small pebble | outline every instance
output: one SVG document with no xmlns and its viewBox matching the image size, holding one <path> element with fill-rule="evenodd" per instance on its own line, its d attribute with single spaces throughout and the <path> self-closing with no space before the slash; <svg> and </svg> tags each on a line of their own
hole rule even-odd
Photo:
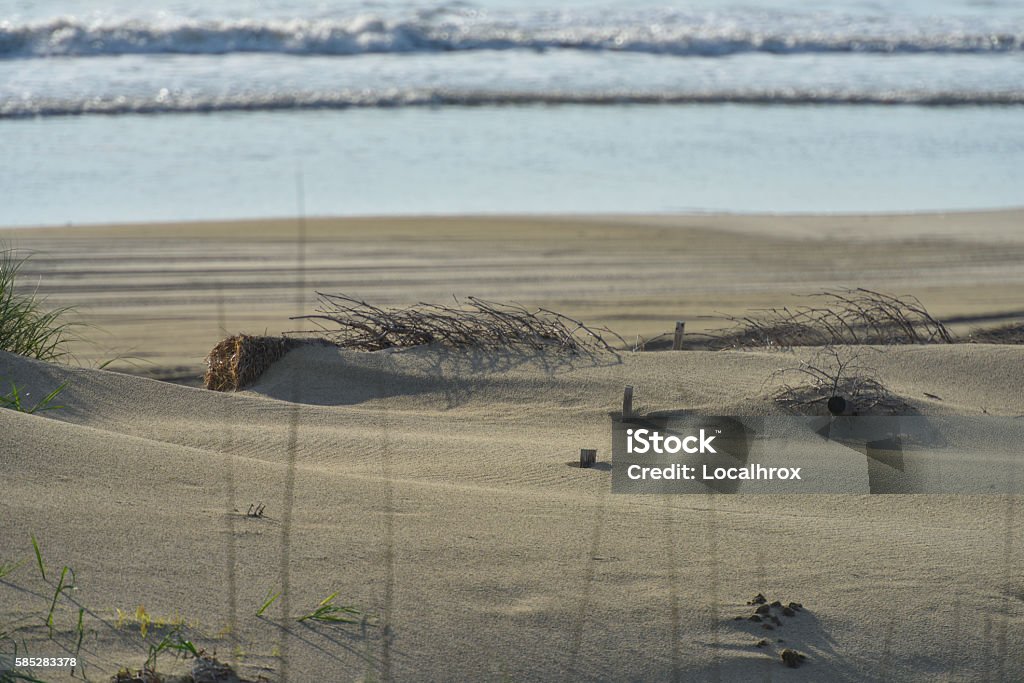
<svg viewBox="0 0 1024 683">
<path fill-rule="evenodd" d="M 771 608 L 766 604 L 761 604 L 756 610 L 756 614 L 768 614 Z"/>
<path fill-rule="evenodd" d="M 751 615 L 748 619 L 749 621 L 756 622 L 761 622 L 762 618 L 758 615 L 754 614 L 756 615 Z"/>
<path fill-rule="evenodd" d="M 783 606 L 781 602 L 777 600 L 771 603 L 772 608 L 773 607 L 780 608 Z"/>
<path fill-rule="evenodd" d="M 797 613 L 793 609 L 789 607 L 785 607 L 782 611 L 783 615 L 789 617 L 793 617 Z"/>
<path fill-rule="evenodd" d="M 764 604 L 767 600 L 763 594 L 760 593 L 747 603 L 749 605 L 757 605 Z"/>
<path fill-rule="evenodd" d="M 761 648 L 766 647 L 769 645 L 769 641 L 765 639 L 761 639 L 756 643 L 756 647 Z"/>
</svg>

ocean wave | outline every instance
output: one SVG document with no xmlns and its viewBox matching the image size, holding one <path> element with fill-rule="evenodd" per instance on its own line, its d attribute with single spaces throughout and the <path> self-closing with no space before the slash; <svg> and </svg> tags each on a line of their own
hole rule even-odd
<svg viewBox="0 0 1024 683">
<path fill-rule="evenodd" d="M 172 54 L 217 55 L 241 52 L 277 53 L 296 55 L 337 55 L 425 53 L 482 50 L 580 50 L 711 57 L 757 52 L 776 54 L 835 53 L 917 54 L 924 53 L 1010 53 L 1024 51 L 1024 31 L 971 29 L 956 25 L 936 24 L 922 28 L 903 25 L 876 26 L 836 21 L 822 25 L 808 19 L 768 21 L 762 27 L 729 17 L 668 14 L 605 17 L 549 16 L 502 19 L 454 17 L 425 14 L 403 19 L 365 15 L 347 19 L 245 20 L 184 20 L 93 22 L 64 18 L 26 24 L 0 23 L 0 58 L 77 57 L 135 54 Z"/>
<path fill-rule="evenodd" d="M 734 104 L 781 105 L 904 105 L 938 107 L 971 106 L 1024 106 L 1024 92 L 882 92 L 876 93 L 809 90 L 721 91 L 666 93 L 620 92 L 587 93 L 583 92 L 511 92 L 418 90 L 374 93 L 368 92 L 304 93 L 215 97 L 176 96 L 163 94 L 155 98 L 114 97 L 73 100 L 47 99 L 20 99 L 0 100 L 0 119 L 64 116 L 227 112 L 367 108 L 574 105 L 603 106 L 626 105 Z"/>
</svg>

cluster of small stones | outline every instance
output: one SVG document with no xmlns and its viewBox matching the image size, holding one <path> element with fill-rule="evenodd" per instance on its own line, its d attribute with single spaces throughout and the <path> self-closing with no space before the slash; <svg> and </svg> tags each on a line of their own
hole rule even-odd
<svg viewBox="0 0 1024 683">
<path fill-rule="evenodd" d="M 736 621 L 747 621 L 761 624 L 762 629 L 771 631 L 783 626 L 784 622 L 779 618 L 778 613 L 785 617 L 795 617 L 803 608 L 802 604 L 795 602 L 789 602 L 786 606 L 779 600 L 769 603 L 764 595 L 760 593 L 746 604 L 755 607 L 754 613 L 747 617 L 741 616 L 734 617 Z M 782 661 L 787 667 L 796 668 L 805 660 L 806 656 L 792 649 L 787 648 L 782 651 L 781 656 Z M 769 647 L 770 643 L 767 639 L 761 639 L 756 643 L 756 647 L 761 648 Z M 776 641 L 781 643 L 785 642 L 781 638 Z"/>
</svg>

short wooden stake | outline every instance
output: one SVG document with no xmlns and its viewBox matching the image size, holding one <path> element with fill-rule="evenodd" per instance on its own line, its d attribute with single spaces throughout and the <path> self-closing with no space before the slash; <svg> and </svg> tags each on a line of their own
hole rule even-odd
<svg viewBox="0 0 1024 683">
<path fill-rule="evenodd" d="M 626 386 L 624 389 L 622 413 L 622 417 L 632 417 L 633 412 L 632 408 L 633 396 L 633 386 Z"/>
<path fill-rule="evenodd" d="M 580 468 L 588 468 L 594 465 L 596 461 L 597 453 L 597 449 L 580 449 Z"/>
<path fill-rule="evenodd" d="M 683 338 L 685 326 L 685 321 L 677 321 L 675 327 L 673 346 L 673 350 L 683 350 Z"/>
</svg>

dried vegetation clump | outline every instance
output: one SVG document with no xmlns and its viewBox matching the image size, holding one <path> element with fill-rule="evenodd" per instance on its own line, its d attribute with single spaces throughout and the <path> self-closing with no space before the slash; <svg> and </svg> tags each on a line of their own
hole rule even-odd
<svg viewBox="0 0 1024 683">
<path fill-rule="evenodd" d="M 222 340 L 211 350 L 206 359 L 207 369 L 204 376 L 204 386 L 208 389 L 219 391 L 234 391 L 242 388 L 258 379 L 269 366 L 281 358 L 289 351 L 309 341 L 291 338 L 263 336 L 235 335 Z"/>
<path fill-rule="evenodd" d="M 848 407 L 845 412 L 850 414 L 875 415 L 887 415 L 904 414 L 911 409 L 906 401 L 892 392 L 877 379 L 875 371 L 861 362 L 861 352 L 845 353 L 833 347 L 827 347 L 816 353 L 810 360 L 801 361 L 798 367 L 781 369 L 772 374 L 770 380 L 783 380 L 782 384 L 774 393 L 771 398 L 788 412 L 800 415 L 829 415 L 828 403 L 834 397 L 840 397 Z"/>
<path fill-rule="evenodd" d="M 727 316 L 733 326 L 710 336 L 708 347 L 714 349 L 846 345 L 878 345 L 952 343 L 954 339 L 946 327 L 929 313 L 917 298 L 910 296 L 899 297 L 862 288 L 846 290 L 828 291 L 811 295 L 820 305 L 774 308 L 757 311 L 742 317 Z"/>
<path fill-rule="evenodd" d="M 536 350 L 553 348 L 574 353 L 590 353 L 614 350 L 611 341 L 626 347 L 626 342 L 611 330 L 589 326 L 571 317 L 542 308 L 531 310 L 517 304 L 493 302 L 468 296 L 463 303 L 456 299 L 453 306 L 423 303 L 401 308 L 381 308 L 342 294 L 333 295 L 318 292 L 319 306 L 316 313 L 294 318 L 313 321 L 328 340 L 340 347 L 368 351 L 436 344 L 452 347 L 504 348 L 523 347 Z"/>
<path fill-rule="evenodd" d="M 404 308 L 382 308 L 347 296 L 318 293 L 319 305 L 316 313 L 292 318 L 296 320 L 310 320 L 318 326 L 321 337 L 311 338 L 237 335 L 221 340 L 206 357 L 205 388 L 218 391 L 234 391 L 253 383 L 274 363 L 292 349 L 305 344 L 329 344 L 342 348 L 368 352 L 433 344 L 451 347 L 472 347 L 500 350 L 519 347 L 533 350 L 554 349 L 575 354 L 593 355 L 602 352 L 615 352 L 612 341 L 626 347 L 625 340 L 606 328 L 591 327 L 568 316 L 544 309 L 530 310 L 517 304 L 497 303 L 471 297 L 452 306 L 422 303 Z"/>
</svg>

